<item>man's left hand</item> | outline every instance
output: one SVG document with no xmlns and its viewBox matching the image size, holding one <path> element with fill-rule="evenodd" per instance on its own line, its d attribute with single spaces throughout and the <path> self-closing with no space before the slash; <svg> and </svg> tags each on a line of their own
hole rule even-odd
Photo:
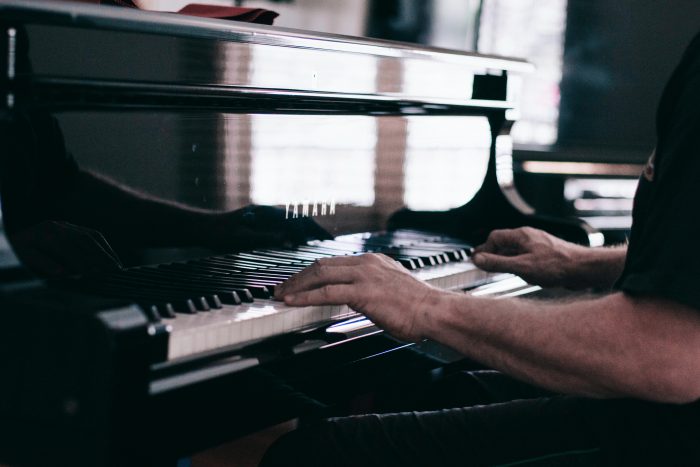
<svg viewBox="0 0 700 467">
<path fill-rule="evenodd" d="M 431 310 L 436 307 L 443 292 L 415 278 L 401 265 L 387 256 L 379 254 L 365 254 L 358 256 L 351 256 L 322 259 L 287 281 L 276 289 L 275 298 L 293 306 L 332 305 L 347 305 L 356 311 L 364 314 L 379 326 L 400 339 L 411 341 L 420 341 L 424 336 L 425 323 L 430 317 Z"/>
</svg>

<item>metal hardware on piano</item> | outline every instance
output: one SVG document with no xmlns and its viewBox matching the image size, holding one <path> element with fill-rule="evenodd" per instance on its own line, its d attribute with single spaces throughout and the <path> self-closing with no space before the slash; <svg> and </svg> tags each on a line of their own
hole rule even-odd
<svg viewBox="0 0 700 467">
<path fill-rule="evenodd" d="M 280 421 L 317 412 L 330 413 L 355 395 L 458 358 L 427 343 L 413 346 L 390 338 L 361 316 L 344 307 L 290 308 L 270 298 L 275 286 L 319 257 L 373 251 L 387 254 L 438 287 L 488 294 L 519 295 L 535 290 L 515 276 L 486 274 L 469 263 L 468 250 L 494 228 L 532 225 L 581 243 L 596 241 L 596 234 L 578 221 L 540 217 L 518 196 L 512 181 L 510 128 L 517 114 L 517 75 L 531 69 L 524 61 L 405 44 L 86 5 L 12 0 L 0 3 L 0 183 L 4 229 L 24 269 L 0 274 L 3 362 L 0 461 L 37 464 L 46 462 L 97 465 L 155 462 L 177 458 Z"/>
</svg>

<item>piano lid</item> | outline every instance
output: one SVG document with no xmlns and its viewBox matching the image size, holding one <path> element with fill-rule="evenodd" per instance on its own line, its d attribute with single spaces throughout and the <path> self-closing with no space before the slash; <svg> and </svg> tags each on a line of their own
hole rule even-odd
<svg viewBox="0 0 700 467">
<path fill-rule="evenodd" d="M 428 59 L 503 70 L 529 72 L 533 67 L 524 60 L 392 41 L 324 33 L 241 22 L 235 22 L 166 13 L 69 2 L 56 2 L 44 0 L 4 0 L 0 6 L 0 13 L 5 21 L 13 22 L 50 24 L 84 28 L 144 33 L 250 43 L 298 48 L 303 48 L 407 59 L 415 58 Z"/>
<path fill-rule="evenodd" d="M 279 28 L 90 5 L 8 0 L 0 4 L 2 63 L 0 138 L 8 148 L 0 157 L 0 181 L 5 225 L 16 252 L 26 264 L 46 275 L 63 275 L 205 255 L 212 251 L 228 251 L 385 228 L 388 217 L 401 208 L 440 212 L 466 204 L 482 185 L 494 146 L 492 121 L 502 121 L 506 112 L 513 118 L 517 85 L 513 73 L 530 69 L 523 61 L 382 41 L 303 32 Z M 502 133 L 499 152 L 507 147 Z"/>
<path fill-rule="evenodd" d="M 103 6 L 23 0 L 3 2 L 0 6 L 0 15 L 10 37 L 2 39 L 21 47 L 12 34 L 21 34 L 23 29 L 34 38 L 29 53 L 31 73 L 20 62 L 7 64 L 19 81 L 30 73 L 34 83 L 92 84 L 109 87 L 124 81 L 146 87 L 155 92 L 164 85 L 185 84 L 207 87 L 222 86 L 228 91 L 249 92 L 260 91 L 317 93 L 323 99 L 329 93 L 339 98 L 349 95 L 377 101 L 401 99 L 438 104 L 513 106 L 516 95 L 499 96 L 482 92 L 484 86 L 474 82 L 475 77 L 501 76 L 507 72 L 528 72 L 532 66 L 520 60 L 385 41 L 309 32 L 259 25 Z"/>
</svg>

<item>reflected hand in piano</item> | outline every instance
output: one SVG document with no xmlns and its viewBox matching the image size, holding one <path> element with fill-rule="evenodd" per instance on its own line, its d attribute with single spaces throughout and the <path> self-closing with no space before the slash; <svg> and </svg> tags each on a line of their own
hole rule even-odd
<svg viewBox="0 0 700 467">
<path fill-rule="evenodd" d="M 126 258 L 126 265 L 144 247 L 198 247 L 218 251 L 226 251 L 274 246 L 287 247 L 315 239 L 333 238 L 311 218 L 288 219 L 283 209 L 270 206 L 249 205 L 230 211 L 199 208 L 169 200 L 131 188 L 99 172 L 79 167 L 63 145 L 63 136 L 57 122 L 48 115 L 40 114 L 27 119 L 14 130 L 43 136 L 36 155 L 41 162 L 13 159 L 6 159 L 4 169 L 23 182 L 21 187 L 10 186 L 6 210 L 11 211 L 5 224 L 16 252 L 25 265 L 42 276 L 57 277 L 113 271 L 122 268 L 121 258 Z M 31 193 L 22 195 L 27 181 L 31 181 Z"/>
</svg>

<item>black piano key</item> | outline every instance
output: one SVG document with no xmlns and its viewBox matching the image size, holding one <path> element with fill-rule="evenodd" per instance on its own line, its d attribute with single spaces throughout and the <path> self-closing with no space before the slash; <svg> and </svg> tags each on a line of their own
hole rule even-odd
<svg viewBox="0 0 700 467">
<path fill-rule="evenodd" d="M 444 244 L 440 243 L 435 245 L 435 247 L 443 250 L 447 254 L 452 256 L 455 260 L 459 261 L 468 259 L 473 248 L 470 246 L 460 246 L 456 245 Z M 417 244 L 416 246 L 422 249 L 425 248 L 429 248 L 429 245 L 425 244 Z"/>
<path fill-rule="evenodd" d="M 257 262 L 249 260 L 244 260 L 236 257 L 232 255 L 227 255 L 223 257 L 216 257 L 208 258 L 209 261 L 217 262 L 222 264 L 226 264 L 232 267 L 238 267 L 242 269 L 257 269 L 275 266 L 273 263 L 267 263 Z"/>
<path fill-rule="evenodd" d="M 253 302 L 253 296 L 248 288 L 244 286 L 238 281 L 234 281 L 228 280 L 222 281 L 217 278 L 207 277 L 199 279 L 196 276 L 187 274 L 153 268 L 141 268 L 139 269 L 129 270 L 129 280 L 139 283 L 144 280 L 148 284 L 169 288 L 179 287 L 183 289 L 191 289 L 198 292 L 215 293 L 226 300 L 231 301 L 235 304 L 239 300 L 246 302 Z M 120 280 L 126 280 L 123 276 Z"/>
<path fill-rule="evenodd" d="M 413 259 L 409 258 L 398 258 L 400 259 L 395 259 L 407 269 L 412 270 L 418 269 L 418 267 L 416 263 Z"/>
<path fill-rule="evenodd" d="M 432 244 L 425 242 L 419 242 L 411 245 L 405 245 L 409 248 L 416 248 L 429 251 L 435 251 L 447 256 L 450 260 L 457 261 L 468 259 L 468 252 L 469 248 L 464 248 L 454 245 L 439 243 Z"/>
<path fill-rule="evenodd" d="M 239 293 L 235 291 L 231 291 L 223 294 L 219 294 L 219 295 L 224 303 L 228 304 L 239 305 L 243 302 L 243 299 L 241 298 Z"/>
<path fill-rule="evenodd" d="M 216 274 L 221 275 L 228 275 L 234 272 L 239 272 L 243 270 L 254 270 L 257 268 L 246 267 L 248 268 L 234 267 L 230 265 L 225 265 L 209 261 L 204 262 L 204 261 L 197 260 L 184 263 L 176 263 L 162 264 L 158 266 L 159 269 L 187 271 L 193 274 L 197 273 L 199 271 L 205 271 L 212 275 Z"/>
<path fill-rule="evenodd" d="M 195 314 L 197 310 L 194 304 L 191 299 L 179 299 L 175 300 L 169 300 L 167 303 L 171 304 L 172 308 L 176 313 Z M 164 296 L 162 300 L 165 300 Z"/>
<path fill-rule="evenodd" d="M 138 304 L 150 318 L 151 315 L 155 318 L 156 314 L 159 318 L 159 322 L 163 318 L 173 318 L 176 316 L 175 311 L 172 306 L 172 304 L 166 303 L 162 303 L 154 304 L 151 302 L 143 302 Z"/>
<path fill-rule="evenodd" d="M 200 264 L 171 263 L 173 264 L 160 265 L 156 268 L 148 268 L 148 272 L 154 275 L 188 278 L 214 280 L 224 280 L 231 277 L 233 273 L 238 273 L 242 271 L 238 270 L 230 270 L 219 267 Z"/>
<path fill-rule="evenodd" d="M 158 306 L 156 305 L 141 304 L 140 306 L 151 323 L 156 323 L 161 321 L 161 315 L 159 311 Z"/>
<path fill-rule="evenodd" d="M 160 265 L 158 269 L 167 270 L 183 271 L 188 274 L 195 275 L 205 274 L 208 276 L 220 276 L 227 277 L 234 273 L 241 272 L 243 269 L 210 262 L 205 263 L 203 262 L 189 262 L 185 263 L 177 263 L 165 265 Z M 248 270 L 256 270 L 252 268 Z"/>
<path fill-rule="evenodd" d="M 256 270 L 260 267 L 248 264 L 235 263 L 234 261 L 226 261 L 226 262 L 212 258 L 193 260 L 184 263 L 171 263 L 166 266 L 171 266 L 182 267 L 186 266 L 193 269 L 198 268 L 205 268 L 213 271 L 218 270 L 223 273 L 247 270 Z"/>
<path fill-rule="evenodd" d="M 175 311 L 171 303 L 165 303 L 163 304 L 157 305 L 159 311 L 161 315 L 162 316 L 166 318 L 173 318 L 176 316 Z"/>
<path fill-rule="evenodd" d="M 331 240 L 326 240 L 316 244 L 297 247 L 299 250 L 311 253 L 329 256 L 335 256 L 356 255 L 364 252 L 364 250 L 360 247 Z"/>
<path fill-rule="evenodd" d="M 297 265 L 303 262 L 302 261 L 296 260 L 284 259 L 280 257 L 277 257 L 262 255 L 247 253 L 238 253 L 238 256 L 252 260 L 258 260 L 262 261 L 271 262 L 278 266 L 287 265 Z"/>
<path fill-rule="evenodd" d="M 252 258 L 243 254 L 235 254 L 231 255 L 226 255 L 222 257 L 216 257 L 212 259 L 232 260 L 247 263 L 265 268 L 282 266 L 282 264 L 268 259 L 258 258 Z M 287 262 L 286 265 L 291 265 L 291 262 Z"/>
<path fill-rule="evenodd" d="M 348 256 L 362 253 L 362 251 L 355 251 L 347 249 L 333 248 L 329 248 L 324 246 L 310 245 L 297 247 L 299 250 L 306 253 L 309 253 L 316 256 L 315 260 L 327 257 Z"/>
<path fill-rule="evenodd" d="M 300 271 L 260 271 L 250 272 L 240 276 L 242 277 L 261 278 L 273 280 L 276 279 L 282 280 L 286 280 L 298 272 Z"/>
<path fill-rule="evenodd" d="M 310 262 L 306 264 L 295 266 L 283 266 L 256 271 L 254 272 L 290 272 L 294 273 L 305 269 L 309 266 L 315 262 Z"/>
<path fill-rule="evenodd" d="M 241 269 L 237 266 L 231 266 L 227 265 L 226 260 L 212 259 L 205 262 L 193 263 L 188 262 L 185 267 L 181 265 L 174 267 L 164 267 L 161 269 L 176 269 L 195 272 L 206 272 L 215 275 L 222 275 L 228 277 L 240 277 L 244 273 L 272 272 L 285 273 L 295 273 L 305 269 L 306 265 L 292 266 L 279 266 L 272 268 Z"/>
<path fill-rule="evenodd" d="M 197 297 L 191 298 L 197 308 L 198 311 L 210 311 L 211 309 L 207 300 L 204 296 L 201 296 Z"/>
<path fill-rule="evenodd" d="M 414 249 L 408 248 L 402 248 L 390 249 L 388 248 L 384 251 L 380 251 L 380 252 L 388 255 L 397 254 L 404 256 L 420 259 L 424 266 L 433 266 L 438 264 L 442 264 L 444 260 L 441 255 L 435 254 L 421 250 Z"/>
<path fill-rule="evenodd" d="M 254 277 L 250 277 L 246 276 L 241 278 L 249 286 L 262 286 L 267 287 L 277 285 L 285 281 L 284 279 L 276 278 Z"/>
<path fill-rule="evenodd" d="M 125 290 L 130 288 L 135 293 L 141 293 L 145 290 L 151 293 L 155 292 L 164 296 L 175 298 L 183 298 L 190 299 L 191 301 L 199 311 L 208 311 L 212 308 L 211 303 L 220 308 L 220 303 L 218 297 L 215 299 L 212 294 L 202 294 L 200 290 L 195 291 L 152 282 L 141 277 L 136 280 L 128 275 L 121 273 L 122 274 L 109 276 L 103 280 L 102 286 L 120 286 Z"/>
<path fill-rule="evenodd" d="M 304 261 L 303 265 L 313 264 L 316 261 L 322 258 L 330 257 L 331 255 L 326 254 L 322 255 L 300 251 L 293 254 L 289 254 L 288 257 L 292 257 L 296 258 L 301 261 Z"/>
<path fill-rule="evenodd" d="M 315 254 L 307 253 L 296 250 L 254 250 L 253 253 L 266 255 L 277 256 L 294 260 L 302 262 L 312 262 L 322 257 Z"/>
<path fill-rule="evenodd" d="M 414 248 L 409 248 L 397 247 L 389 245 L 382 245 L 381 242 L 372 243 L 364 241 L 352 241 L 345 239 L 341 240 L 325 240 L 319 244 L 328 247 L 336 247 L 340 249 L 344 248 L 348 251 L 360 250 L 366 252 L 382 253 L 390 256 L 394 253 L 409 257 L 415 257 L 421 259 L 426 265 L 435 265 L 450 261 L 448 257 L 439 252 L 435 252 L 427 250 L 422 250 Z"/>
<path fill-rule="evenodd" d="M 228 264 L 226 259 L 219 259 L 213 258 L 204 263 L 208 266 L 216 270 L 217 269 L 226 270 L 232 267 Z M 294 266 L 290 265 L 278 266 L 271 267 L 260 265 L 261 266 L 253 270 L 256 272 L 259 271 L 277 270 L 279 269 L 301 271 L 303 268 L 303 266 Z M 234 276 L 238 271 L 234 271 L 235 267 L 232 273 Z M 250 272 L 252 270 L 249 269 L 244 271 Z M 243 272 L 243 270 L 239 271 Z"/>
<path fill-rule="evenodd" d="M 442 237 L 434 239 L 411 237 L 413 240 L 406 242 L 408 246 L 414 246 L 423 249 L 441 249 L 445 252 L 457 252 L 462 259 L 466 259 L 473 248 L 473 246 L 468 243 L 446 237 Z"/>
<path fill-rule="evenodd" d="M 220 276 L 198 276 L 195 274 L 188 274 L 187 270 L 181 271 L 179 275 L 175 274 L 179 271 L 168 271 L 166 268 L 164 271 L 172 273 L 168 278 L 179 278 L 192 284 L 198 284 L 204 287 L 208 287 L 212 288 L 216 286 L 234 289 L 240 294 L 242 292 L 251 297 L 267 299 L 271 296 L 270 291 L 264 285 L 258 281 L 242 279 L 232 276 L 228 276 L 224 277 Z M 154 275 L 152 279 L 157 281 L 158 275 Z M 164 275 L 161 279 L 167 279 Z"/>
<path fill-rule="evenodd" d="M 209 292 L 214 292 L 226 301 L 224 303 L 237 304 L 241 301 L 246 302 L 253 302 L 253 296 L 249 290 L 239 282 L 223 281 L 219 281 L 212 278 L 207 278 L 201 279 L 193 277 L 188 278 L 186 275 L 175 276 L 170 274 L 166 275 L 155 274 L 152 279 L 162 281 L 166 280 L 172 284 L 179 284 L 184 287 L 183 282 L 187 281 L 186 286 L 191 287 L 197 290 L 205 290 Z"/>
<path fill-rule="evenodd" d="M 246 290 L 255 298 L 269 298 L 269 291 L 264 287 L 273 282 L 262 279 L 260 280 L 237 275 L 238 276 L 229 276 L 225 278 L 219 277 L 201 277 L 193 276 L 189 278 L 190 281 L 194 281 L 201 284 L 206 287 L 212 287 L 216 286 L 223 287 L 236 287 L 236 290 Z"/>
<path fill-rule="evenodd" d="M 424 262 L 420 258 L 407 256 L 402 254 L 397 254 L 392 252 L 376 251 L 364 251 L 367 252 L 376 252 L 383 253 L 399 262 L 411 271 L 424 266 Z M 345 256 L 362 253 L 353 249 L 340 244 L 335 248 L 329 248 L 314 246 L 305 248 L 312 248 L 317 251 L 324 250 L 328 252 L 333 252 L 336 254 L 330 254 L 325 257 L 340 256 Z"/>
<path fill-rule="evenodd" d="M 214 294 L 207 297 L 207 301 L 208 301 L 211 308 L 215 309 L 219 309 L 223 308 L 223 306 L 222 302 L 217 294 Z"/>
<path fill-rule="evenodd" d="M 100 293 L 103 293 L 109 296 L 122 297 L 140 303 L 150 303 L 159 305 L 169 304 L 172 310 L 177 313 L 193 314 L 197 312 L 197 308 L 192 300 L 188 298 L 175 297 L 170 294 L 165 294 L 144 290 L 140 291 L 130 287 L 123 288 L 113 283 L 113 285 L 96 286 L 94 290 Z"/>
</svg>

